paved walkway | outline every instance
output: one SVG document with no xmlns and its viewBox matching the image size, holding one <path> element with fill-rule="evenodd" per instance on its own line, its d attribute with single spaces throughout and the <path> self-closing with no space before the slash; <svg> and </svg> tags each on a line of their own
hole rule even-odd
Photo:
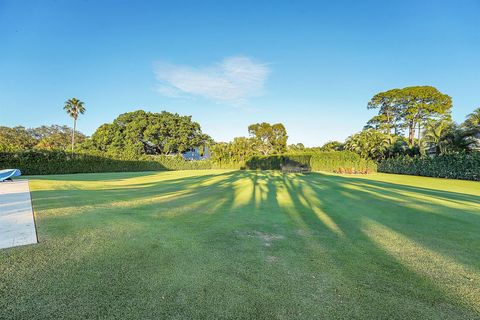
<svg viewBox="0 0 480 320">
<path fill-rule="evenodd" d="M 37 243 L 36 233 L 32 207 L 28 180 L 17 180 L 13 182 L 0 182 L 0 249 L 22 245 Z"/>
</svg>

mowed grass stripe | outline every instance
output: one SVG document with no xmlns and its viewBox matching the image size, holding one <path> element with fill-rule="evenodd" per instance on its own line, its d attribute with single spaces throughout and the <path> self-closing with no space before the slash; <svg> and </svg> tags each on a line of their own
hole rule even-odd
<svg viewBox="0 0 480 320">
<path fill-rule="evenodd" d="M 40 245 L 0 250 L 0 319 L 78 319 L 82 318 L 127 319 L 154 318 L 190 319 L 308 319 L 312 318 L 471 319 L 480 315 L 480 185 L 475 182 L 381 174 L 354 176 L 314 173 L 308 175 L 282 174 L 278 172 L 207 170 L 193 171 L 61 175 L 31 177 L 32 200 L 37 216 Z"/>
</svg>

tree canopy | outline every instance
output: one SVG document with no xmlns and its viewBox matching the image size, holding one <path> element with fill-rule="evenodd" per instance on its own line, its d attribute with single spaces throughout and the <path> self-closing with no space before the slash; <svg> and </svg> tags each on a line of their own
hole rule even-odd
<svg viewBox="0 0 480 320">
<path fill-rule="evenodd" d="M 418 130 L 418 140 L 420 136 L 421 127 L 425 125 L 427 121 L 434 120 L 449 116 L 452 105 L 452 100 L 450 96 L 442 93 L 437 89 L 431 86 L 413 86 L 400 89 L 394 89 L 376 94 L 370 101 L 367 106 L 370 109 L 379 109 L 378 115 L 372 118 L 367 124 L 367 128 L 373 128 L 381 131 L 387 134 L 391 134 L 393 129 L 393 134 L 400 134 L 405 127 L 408 131 L 409 144 L 413 145 L 416 131 Z"/>
<path fill-rule="evenodd" d="M 0 151 L 7 152 L 12 152 L 30 149 L 34 147 L 37 142 L 35 138 L 28 132 L 26 128 L 19 126 L 11 128 L 10 127 L 0 126 Z"/>
<path fill-rule="evenodd" d="M 271 124 L 264 122 L 261 123 L 253 124 L 248 127 L 248 131 L 251 136 L 255 139 L 256 144 L 256 148 L 260 153 L 264 155 L 273 154 L 279 154 L 285 152 L 287 148 L 287 140 L 288 138 L 286 130 L 283 124 L 279 123 L 271 125 Z"/>
<path fill-rule="evenodd" d="M 402 129 L 401 118 L 402 120 L 402 109 L 399 105 L 402 94 L 402 89 L 394 89 L 376 94 L 369 102 L 367 106 L 368 109 L 379 109 L 378 114 L 368 121 L 367 126 L 374 129 L 383 131 L 388 134 L 392 133 L 392 129 L 394 134 L 399 134 Z"/>
<path fill-rule="evenodd" d="M 11 128 L 9 127 L 0 127 L 0 151 L 9 152 L 21 151 L 25 150 L 34 149 L 61 150 L 68 150 L 70 143 L 70 137 L 72 130 L 69 126 L 50 125 L 52 126 L 43 126 L 29 129 L 19 126 Z M 85 140 L 86 136 L 78 131 L 77 133 L 77 141 L 81 142 Z"/>
<path fill-rule="evenodd" d="M 153 113 L 140 110 L 132 112 L 124 113 L 119 116 L 111 123 L 101 125 L 91 137 L 80 146 L 84 150 L 96 151 L 112 155 L 121 155 L 127 157 L 133 157 L 145 154 L 163 154 L 168 155 L 181 153 L 193 148 L 207 144 L 211 142 L 211 138 L 207 135 L 202 133 L 200 125 L 196 122 L 192 121 L 191 116 L 182 116 L 164 111 L 160 113 Z"/>
</svg>

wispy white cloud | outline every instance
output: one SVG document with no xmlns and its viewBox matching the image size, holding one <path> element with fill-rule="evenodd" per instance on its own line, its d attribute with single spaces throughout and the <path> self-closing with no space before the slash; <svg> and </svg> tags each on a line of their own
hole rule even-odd
<svg viewBox="0 0 480 320">
<path fill-rule="evenodd" d="M 176 97 L 181 96 L 197 96 L 218 101 L 238 103 L 244 101 L 248 98 L 261 95 L 264 90 L 264 85 L 269 75 L 270 71 L 267 65 L 253 60 L 244 56 L 236 56 L 226 58 L 222 61 L 211 66 L 196 67 L 192 66 L 170 64 L 166 63 L 156 63 L 155 70 L 156 77 L 159 82 L 158 87 L 158 91 L 164 95 Z"/>
</svg>

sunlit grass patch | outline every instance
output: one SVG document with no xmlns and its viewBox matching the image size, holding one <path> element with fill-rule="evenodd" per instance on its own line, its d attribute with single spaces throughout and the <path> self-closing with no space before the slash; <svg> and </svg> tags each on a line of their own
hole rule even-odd
<svg viewBox="0 0 480 320">
<path fill-rule="evenodd" d="M 87 174 L 31 177 L 31 186 L 40 244 L 0 251 L 0 319 L 110 318 L 235 319 L 351 319 L 473 319 L 480 314 L 480 234 L 480 185 L 475 182 L 379 174 L 356 176 L 315 173 L 306 175 L 264 171 L 205 170 L 199 171 Z"/>
</svg>

